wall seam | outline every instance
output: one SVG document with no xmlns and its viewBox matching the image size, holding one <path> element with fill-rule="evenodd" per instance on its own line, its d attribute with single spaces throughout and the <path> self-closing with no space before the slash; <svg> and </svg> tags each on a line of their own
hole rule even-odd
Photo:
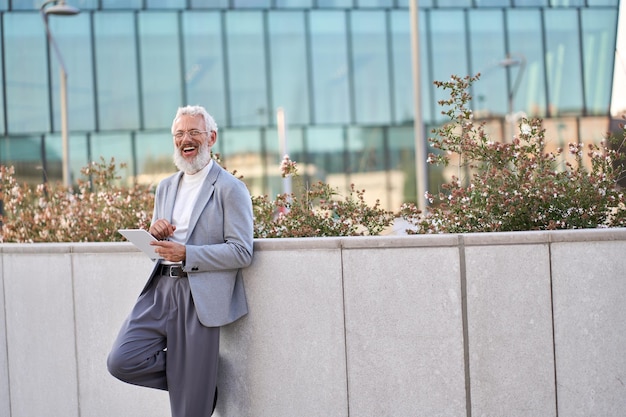
<svg viewBox="0 0 626 417">
<path fill-rule="evenodd" d="M 74 262 L 74 257 L 75 259 L 73 248 L 70 248 L 69 258 L 70 256 L 70 274 L 72 298 L 72 307 L 74 334 L 74 344 L 75 354 L 74 354 L 76 370 L 76 385 L 77 407 L 77 416 L 81 417 L 81 406 L 80 383 L 80 370 L 78 342 L 78 331 L 76 307 L 76 290 L 75 285 Z"/>
<path fill-rule="evenodd" d="M 347 412 L 346 416 L 349 417 L 350 415 L 350 392 L 349 388 L 348 355 L 348 348 L 347 346 L 348 342 L 347 338 L 346 303 L 344 267 L 344 261 L 343 257 L 344 249 L 342 244 L 339 249 L 340 251 L 341 278 L 342 294 L 342 303 L 343 321 L 344 343 L 344 354 L 346 391 L 346 400 Z"/>
<path fill-rule="evenodd" d="M 552 251 L 551 253 L 552 242 L 548 242 L 548 261 L 549 273 L 550 295 L 551 320 L 552 330 L 552 345 L 554 381 L 555 409 L 555 416 L 558 417 L 559 413 L 558 402 L 558 387 L 556 353 L 556 341 L 555 328 L 554 305 L 554 295 L 552 261 Z"/>
<path fill-rule="evenodd" d="M 461 297 L 462 330 L 463 336 L 463 357 L 465 383 L 466 405 L 466 417 L 472 417 L 471 383 L 470 363 L 469 344 L 468 313 L 467 300 L 467 280 L 466 269 L 465 246 L 463 235 L 458 235 L 460 277 Z"/>
</svg>

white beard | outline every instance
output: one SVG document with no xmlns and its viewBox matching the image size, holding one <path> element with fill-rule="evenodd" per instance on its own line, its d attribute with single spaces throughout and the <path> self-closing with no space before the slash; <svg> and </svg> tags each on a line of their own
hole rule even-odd
<svg viewBox="0 0 626 417">
<path fill-rule="evenodd" d="M 198 149 L 198 155 L 189 163 L 182 155 L 180 148 L 175 148 L 173 156 L 174 163 L 178 169 L 190 175 L 195 173 L 199 171 L 205 167 L 210 161 L 211 157 L 209 148 L 208 143 L 204 142 Z"/>
</svg>

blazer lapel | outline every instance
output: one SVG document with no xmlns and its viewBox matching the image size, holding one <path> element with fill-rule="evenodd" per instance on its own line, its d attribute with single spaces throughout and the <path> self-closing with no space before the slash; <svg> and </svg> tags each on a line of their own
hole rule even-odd
<svg viewBox="0 0 626 417">
<path fill-rule="evenodd" d="M 175 203 L 177 192 L 182 175 L 182 171 L 179 171 L 177 175 L 174 176 L 167 186 L 165 198 L 163 217 L 169 221 L 172 222 L 173 211 Z"/>
<path fill-rule="evenodd" d="M 189 223 L 187 235 L 185 240 L 188 241 L 192 231 L 193 231 L 198 221 L 203 210 L 208 203 L 214 191 L 214 185 L 222 169 L 214 160 L 212 166 L 200 189 L 197 199 L 192 211 Z"/>
</svg>

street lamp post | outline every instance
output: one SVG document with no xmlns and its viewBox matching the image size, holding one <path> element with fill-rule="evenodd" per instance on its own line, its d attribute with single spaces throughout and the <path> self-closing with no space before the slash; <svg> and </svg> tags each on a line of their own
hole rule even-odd
<svg viewBox="0 0 626 417">
<path fill-rule="evenodd" d="M 68 124 L 67 91 L 67 71 L 61 54 L 57 44 L 50 30 L 48 22 L 48 15 L 69 16 L 78 14 L 80 10 L 74 7 L 67 5 L 64 0 L 47 0 L 41 5 L 40 10 L 44 25 L 48 41 L 54 50 L 60 65 L 60 89 L 61 111 L 62 160 L 63 185 L 68 188 L 71 186 L 71 181 L 69 163 L 69 147 Z M 48 7 L 47 6 L 53 3 L 58 3 Z"/>
<path fill-rule="evenodd" d="M 427 207 L 427 201 L 425 197 L 428 185 L 428 172 L 426 164 L 426 152 L 427 150 L 422 117 L 420 82 L 419 47 L 419 0 L 410 0 L 409 4 L 411 35 L 411 56 L 414 106 L 414 136 L 416 163 L 416 182 L 417 194 L 416 198 L 418 207 L 421 211 L 425 211 Z"/>
</svg>

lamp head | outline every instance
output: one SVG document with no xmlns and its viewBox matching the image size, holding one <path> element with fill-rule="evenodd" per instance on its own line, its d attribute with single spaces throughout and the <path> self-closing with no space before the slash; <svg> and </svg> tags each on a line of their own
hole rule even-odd
<svg viewBox="0 0 626 417">
<path fill-rule="evenodd" d="M 75 15 L 80 13 L 80 9 L 67 5 L 64 0 L 52 0 L 44 3 L 41 8 L 46 15 L 69 16 Z M 51 2 L 56 2 L 57 4 L 47 8 L 44 11 L 44 7 Z"/>
</svg>

